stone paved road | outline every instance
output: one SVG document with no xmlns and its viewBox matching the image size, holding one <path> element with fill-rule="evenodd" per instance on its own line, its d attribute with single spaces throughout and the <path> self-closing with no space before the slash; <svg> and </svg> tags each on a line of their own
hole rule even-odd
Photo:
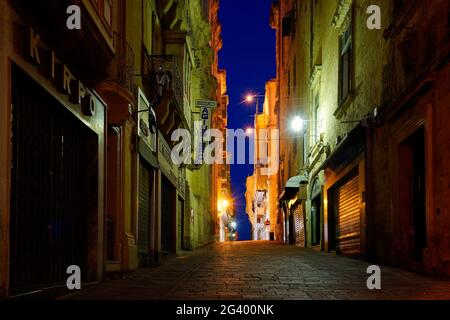
<svg viewBox="0 0 450 320">
<path fill-rule="evenodd" d="M 367 289 L 366 284 L 368 263 L 344 257 L 291 246 L 266 242 L 234 242 L 223 244 L 215 244 L 181 257 L 171 259 L 163 266 L 156 268 L 139 270 L 132 279 L 109 281 L 86 289 L 68 298 L 73 299 L 153 300 L 158 299 L 170 300 L 175 299 L 185 300 L 236 299 L 296 299 L 403 299 L 450 299 L 450 280 L 434 278 L 415 274 L 394 268 L 382 267 L 382 290 L 374 292 Z"/>
</svg>

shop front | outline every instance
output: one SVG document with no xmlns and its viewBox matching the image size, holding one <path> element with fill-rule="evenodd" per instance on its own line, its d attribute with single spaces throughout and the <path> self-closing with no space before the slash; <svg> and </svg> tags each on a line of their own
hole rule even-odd
<svg viewBox="0 0 450 320">
<path fill-rule="evenodd" d="M 170 146 L 165 139 L 162 134 L 159 134 L 158 141 L 158 159 L 160 167 L 159 174 L 160 172 L 160 246 L 162 254 L 177 253 L 177 246 L 181 241 L 177 241 L 179 236 L 179 230 L 177 224 L 180 220 L 180 216 L 177 212 L 177 207 L 181 209 L 185 205 L 176 205 L 180 195 L 177 190 L 178 184 L 178 170 L 172 162 L 171 157 L 171 150 Z"/>
<path fill-rule="evenodd" d="M 137 239 L 138 261 L 139 267 L 146 267 L 157 263 L 157 251 L 156 228 L 157 218 L 156 214 L 157 186 L 156 182 L 158 166 L 157 153 L 157 134 L 156 129 L 151 120 L 154 114 L 153 110 L 143 91 L 138 90 L 138 143 L 137 141 L 138 150 L 139 171 L 138 178 L 139 182 L 138 187 L 139 200 L 138 209 L 138 234 Z"/>
<path fill-rule="evenodd" d="M 323 205 L 324 215 L 324 249 L 327 251 L 334 251 L 348 255 L 355 256 L 364 255 L 366 251 L 365 244 L 365 192 L 366 188 L 365 181 L 365 128 L 359 125 L 349 133 L 348 137 L 337 146 L 335 150 L 324 163 L 321 167 L 325 170 L 324 201 Z M 317 212 L 318 202 L 313 199 L 312 205 Z"/>
<path fill-rule="evenodd" d="M 293 244 L 305 247 L 307 238 L 306 235 L 306 186 L 308 182 L 308 179 L 306 175 L 293 176 L 288 180 L 280 197 L 280 204 L 284 214 L 284 243 Z"/>
<path fill-rule="evenodd" d="M 11 17 L 8 21 L 12 36 L 12 42 L 3 42 L 0 74 L 2 87 L 9 89 L 0 101 L 2 108 L 6 108 L 11 117 L 1 118 L 1 126 L 8 128 L 8 143 L 2 146 L 2 152 L 8 159 L 2 163 L 2 173 L 9 169 L 7 181 L 2 179 L 2 186 L 9 198 L 7 203 L 2 203 L 1 216 L 6 232 L 0 246 L 7 268 L 1 267 L 0 286 L 2 295 L 13 296 L 66 285 L 68 267 L 75 265 L 80 267 L 83 282 L 101 281 L 103 276 L 103 251 L 105 140 L 106 106 L 94 90 L 84 83 L 83 72 L 73 67 L 74 61 L 58 57 L 57 48 L 48 47 L 49 39 L 40 36 L 38 29 L 27 25 L 10 11 Z"/>
</svg>

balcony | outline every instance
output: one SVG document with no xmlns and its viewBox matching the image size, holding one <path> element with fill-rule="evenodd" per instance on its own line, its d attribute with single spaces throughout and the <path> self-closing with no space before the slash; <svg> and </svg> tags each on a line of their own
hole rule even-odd
<svg viewBox="0 0 450 320">
<path fill-rule="evenodd" d="M 184 109 L 184 93 L 183 78 L 179 68 L 179 62 L 177 57 L 169 55 L 161 56 L 157 56 L 145 55 L 144 64 L 143 68 L 144 72 L 143 81 L 146 95 L 153 106 L 154 106 L 157 117 L 158 124 L 160 129 L 167 141 L 170 141 L 171 132 L 176 129 L 182 127 L 187 129 L 190 128 Z"/>
<path fill-rule="evenodd" d="M 115 56 L 110 67 L 110 77 L 106 80 L 100 83 L 96 88 L 100 95 L 109 104 L 109 117 L 110 123 L 119 124 L 126 120 L 127 117 L 131 115 L 132 110 L 136 103 L 137 95 L 137 87 L 135 83 L 135 73 L 134 69 L 135 57 L 134 53 L 130 45 L 118 34 L 114 32 L 114 40 Z"/>
<path fill-rule="evenodd" d="M 144 70 L 146 74 L 146 80 L 150 88 L 149 96 L 159 95 L 162 84 L 159 83 L 158 75 L 161 71 L 169 76 L 169 82 L 163 89 L 162 96 L 172 95 L 180 108 L 183 106 L 184 99 L 183 98 L 183 79 L 178 67 L 178 59 L 174 56 L 170 55 L 160 56 L 154 56 L 146 55 Z"/>
</svg>

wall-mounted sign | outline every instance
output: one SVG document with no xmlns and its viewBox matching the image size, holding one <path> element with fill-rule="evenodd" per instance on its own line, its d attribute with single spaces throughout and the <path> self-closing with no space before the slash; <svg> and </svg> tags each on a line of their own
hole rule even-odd
<svg viewBox="0 0 450 320">
<path fill-rule="evenodd" d="M 149 147 L 152 152 L 156 152 L 156 117 L 152 108 L 151 107 L 149 102 L 142 90 L 139 87 L 138 92 L 138 107 L 139 115 L 138 113 L 139 123 L 139 130 L 138 135 L 144 140 L 145 144 Z"/>
<path fill-rule="evenodd" d="M 70 102 L 80 105 L 82 113 L 86 116 L 95 116 L 95 100 L 94 96 L 80 81 L 75 78 L 66 65 L 57 59 L 54 51 L 46 49 L 45 45 L 41 43 L 41 38 L 31 27 L 29 32 L 28 53 L 28 57 L 35 66 L 43 67 L 48 78 L 50 78 L 54 83 L 58 91 L 68 96 Z"/>
<path fill-rule="evenodd" d="M 210 112 L 209 114 L 209 109 L 207 108 L 203 108 L 201 118 L 202 116 L 202 120 L 208 120 L 209 118 Z"/>
<path fill-rule="evenodd" d="M 200 108 L 204 108 L 213 109 L 217 107 L 217 103 L 216 101 L 208 100 L 197 100 L 196 103 L 196 107 Z"/>
</svg>

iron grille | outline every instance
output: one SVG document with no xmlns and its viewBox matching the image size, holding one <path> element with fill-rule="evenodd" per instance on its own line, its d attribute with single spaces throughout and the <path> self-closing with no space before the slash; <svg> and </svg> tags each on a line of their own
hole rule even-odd
<svg viewBox="0 0 450 320">
<path fill-rule="evenodd" d="M 87 276 L 88 254 L 88 224 L 97 218 L 98 162 L 98 138 L 68 111 L 35 82 L 17 67 L 13 65 L 12 72 L 13 131 L 12 146 L 12 174 L 10 228 L 10 290 L 13 294 L 27 292 L 36 289 L 65 284 L 67 277 L 66 271 L 69 266 L 74 265 L 80 266 L 84 280 Z M 95 211 L 94 219 L 88 214 L 91 210 Z"/>
</svg>

